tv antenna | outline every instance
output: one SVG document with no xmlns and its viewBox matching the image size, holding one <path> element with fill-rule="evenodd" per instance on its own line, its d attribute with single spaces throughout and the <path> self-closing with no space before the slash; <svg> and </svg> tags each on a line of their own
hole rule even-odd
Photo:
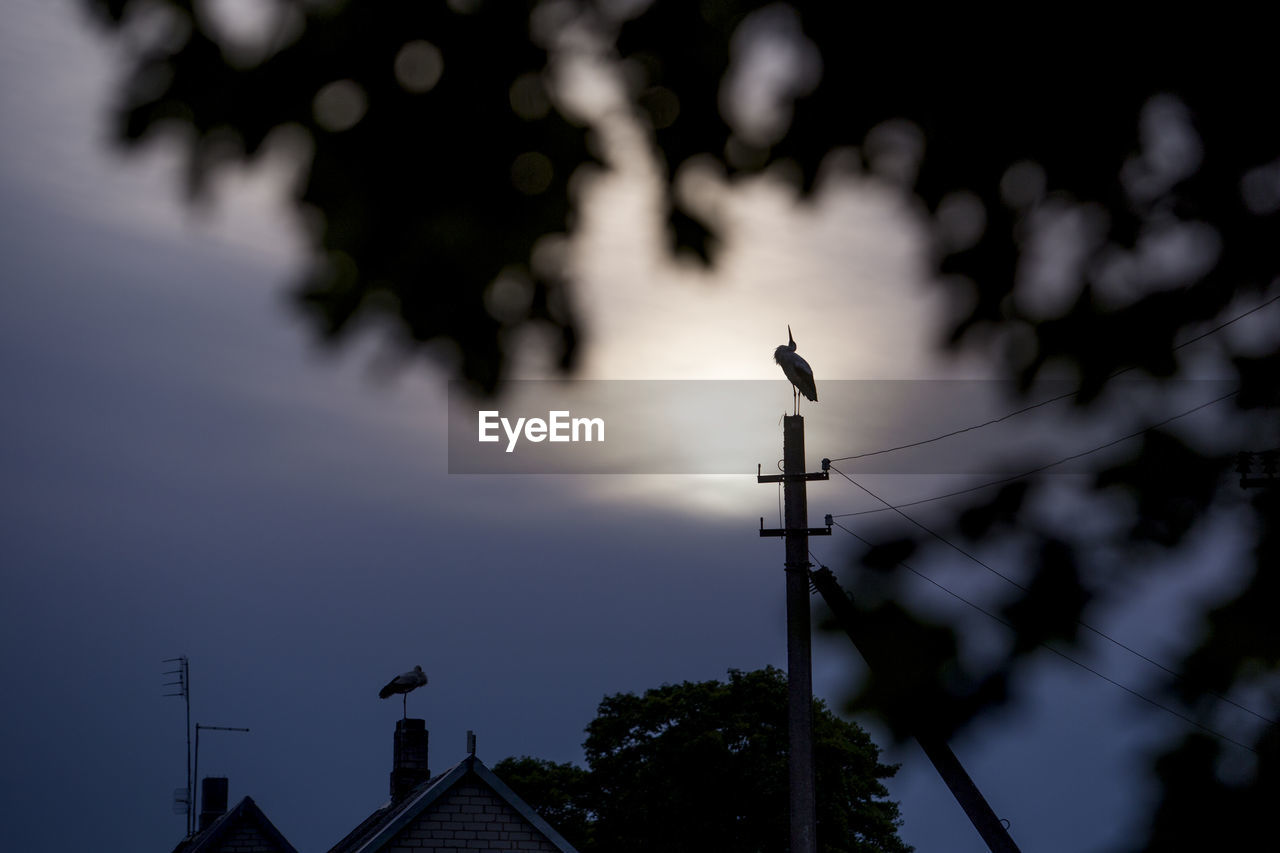
<svg viewBox="0 0 1280 853">
<path fill-rule="evenodd" d="M 198 776 L 199 748 L 200 730 L 209 730 L 239 732 L 249 732 L 250 728 L 238 727 L 230 727 L 211 725 L 204 725 L 197 722 L 195 726 L 195 772 Z M 193 808 L 190 813 L 194 816 L 197 810 Z M 194 835 L 194 826 L 192 832 Z"/>
<path fill-rule="evenodd" d="M 191 737 L 189 660 L 185 654 L 175 658 L 165 659 L 164 663 L 177 663 L 176 668 L 162 673 L 167 676 L 174 676 L 174 680 L 164 683 L 163 687 L 174 688 L 173 692 L 161 694 L 167 697 L 179 697 L 184 699 L 186 718 L 187 774 L 185 788 L 175 789 L 173 806 L 174 814 L 187 814 L 187 837 L 193 833 L 193 807 L 192 744 Z"/>
</svg>

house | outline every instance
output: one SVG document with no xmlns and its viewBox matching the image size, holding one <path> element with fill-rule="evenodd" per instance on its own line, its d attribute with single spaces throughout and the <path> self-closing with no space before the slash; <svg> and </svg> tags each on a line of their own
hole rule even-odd
<svg viewBox="0 0 1280 853">
<path fill-rule="evenodd" d="M 428 734 L 422 719 L 402 719 L 396 723 L 390 802 L 378 809 L 334 846 L 328 853 L 385 853 L 445 851 L 475 853 L 508 853 L 515 850 L 537 853 L 577 853 L 566 840 L 475 756 L 474 736 L 468 733 L 468 755 L 444 772 L 432 777 L 427 766 Z"/>
<path fill-rule="evenodd" d="M 252 799 L 246 795 L 234 808 L 228 810 L 228 780 L 224 777 L 206 777 L 203 781 L 199 831 L 181 842 L 175 847 L 173 853 L 298 853 L 276 828 Z"/>
</svg>

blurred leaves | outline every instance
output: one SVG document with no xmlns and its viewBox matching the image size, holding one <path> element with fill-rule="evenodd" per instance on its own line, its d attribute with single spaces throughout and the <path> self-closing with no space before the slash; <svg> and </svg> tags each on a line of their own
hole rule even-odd
<svg viewBox="0 0 1280 853">
<path fill-rule="evenodd" d="M 914 553 L 917 547 L 915 540 L 908 538 L 900 538 L 870 547 L 863 555 L 861 559 L 862 565 L 873 570 L 886 571 L 893 569 L 906 560 Z"/>
<path fill-rule="evenodd" d="M 1134 503 L 1134 522 L 1130 535 L 1137 540 L 1148 540 L 1167 547 L 1175 547 L 1212 503 L 1228 469 L 1228 460 L 1206 457 L 1169 433 L 1154 431 L 1145 435 L 1141 449 L 1127 462 L 1099 473 L 1096 486 L 1103 490 L 1115 488 L 1126 492 Z"/>
<path fill-rule="evenodd" d="M 1003 616 L 1015 633 L 1015 654 L 1025 654 L 1052 640 L 1070 641 L 1075 638 L 1081 617 L 1090 597 L 1083 584 L 1077 568 L 1074 550 L 1069 543 L 1053 539 L 1047 539 L 1040 544 L 1035 564 L 1039 566 L 1020 597 L 1004 608 Z"/>
<path fill-rule="evenodd" d="M 531 323 L 551 326 L 558 362 L 569 367 L 580 331 L 561 269 L 531 269 L 538 239 L 572 228 L 571 175 L 593 159 L 580 128 L 535 91 L 555 53 L 581 49 L 572 39 L 541 45 L 530 34 L 530 13 L 550 10 L 551 30 L 583 28 L 612 44 L 636 115 L 649 126 L 657 160 L 666 165 L 668 216 L 675 249 L 712 262 L 717 225 L 680 206 L 673 181 L 680 166 L 698 157 L 721 161 L 731 176 L 773 169 L 811 191 L 831 151 L 857 151 L 863 166 L 914 195 L 937 227 L 936 268 L 960 307 L 949 332 L 953 344 L 1004 337 L 1010 371 L 1028 383 L 1052 362 L 1075 363 L 1086 399 L 1117 369 L 1135 366 L 1160 377 L 1176 371 L 1171 342 L 1182 327 L 1215 315 L 1239 292 L 1266 288 L 1277 272 L 1270 243 L 1280 206 L 1262 204 L 1265 166 L 1280 154 L 1268 115 L 1266 46 L 1242 39 L 1226 61 L 1200 61 L 1122 17 L 1103 28 L 1057 25 L 1050 36 L 942 18 L 924 29 L 911 13 L 816 2 L 796 2 L 796 54 L 816 50 L 812 79 L 781 88 L 780 114 L 791 118 L 771 145 L 728 117 L 726 75 L 745 49 L 734 40 L 755 17 L 783 7 L 763 0 L 655 0 L 617 21 L 617 4 L 587 1 L 358 4 L 265 0 L 279 27 L 262 59 L 249 64 L 214 21 L 211 3 L 192 0 L 84 0 L 118 27 L 163 8 L 187 36 L 143 45 L 122 98 L 120 136 L 135 141 L 168 126 L 183 128 L 195 193 L 221 163 L 255 155 L 281 127 L 304 129 L 313 153 L 296 202 L 320 214 L 312 228 L 316 260 L 299 293 L 326 335 L 337 337 L 366 315 L 392 320 L 392 337 L 412 345 L 439 340 L 455 343 L 464 377 L 492 391 L 506 370 L 512 330 Z M 1042 202 L 1093 210 L 1100 234 L 1080 248 L 1075 301 L 1067 312 L 1044 316 L 1019 296 Z M 484 309 L 484 288 L 509 267 L 531 276 L 537 293 L 524 316 L 499 320 Z M 1175 223 L 1196 224 L 1209 241 L 1199 257 L 1171 274 L 1158 248 L 1180 233 Z"/>
<path fill-rule="evenodd" d="M 950 626 L 930 621 L 890 600 L 869 605 L 851 603 L 847 612 L 837 613 L 840 623 L 868 664 L 869 672 L 859 692 L 851 700 L 852 709 L 875 712 L 889 727 L 899 740 L 922 733 L 947 738 L 983 710 L 1002 704 L 1008 697 L 1007 672 L 999 668 L 981 671 L 968 666 L 961 660 L 955 632 Z"/>
<path fill-rule="evenodd" d="M 782 89 L 784 126 L 767 138 L 750 132 L 728 107 L 725 84 L 751 20 L 778 5 L 764 0 L 657 0 L 641 5 L 584 0 L 449 3 L 264 1 L 279 26 L 255 55 L 231 45 L 207 3 L 194 0 L 84 0 L 105 20 L 133 35 L 134 69 L 120 97 L 117 136 L 130 143 L 173 131 L 188 152 L 190 190 L 199 195 L 217 169 L 293 139 L 305 168 L 295 199 L 314 253 L 298 299 L 324 335 L 338 340 L 369 319 L 411 350 L 444 344 L 474 388 L 493 391 L 508 371 L 516 333 L 544 326 L 554 360 L 569 369 L 582 332 L 564 262 L 535 264 L 541 240 L 573 229 L 575 170 L 594 163 L 585 129 L 560 111 L 547 68 L 582 42 L 533 39 L 529 15 L 550 12 L 556 33 L 584 27 L 604 46 L 667 179 L 663 188 L 673 249 L 714 263 L 717 224 L 682 206 L 674 185 L 681 165 L 703 158 L 732 178 L 769 171 L 807 195 L 837 158 L 910 197 L 933 238 L 930 258 L 947 307 L 944 345 L 993 355 L 1005 375 L 1027 386 L 1047 372 L 1075 377 L 1083 406 L 1099 398 L 1120 370 L 1159 379 L 1185 375 L 1183 341 L 1275 292 L 1280 262 L 1274 243 L 1280 219 L 1280 126 L 1273 117 L 1278 88 L 1269 28 L 1232 25 L 1226 42 L 1212 14 L 1170 22 L 1119 11 L 1103 19 L 1069 13 L 1029 30 L 987 13 L 794 1 L 796 55 L 816 50 L 812 79 Z M 1005 698 L 1012 676 L 1039 642 L 1070 643 L 1088 604 L 1110 600 L 1127 570 L 1151 571 L 1150 547 L 1179 548 L 1217 512 L 1237 513 L 1251 526 L 1255 547 L 1239 588 L 1205 616 L 1202 639 L 1185 661 L 1181 695 L 1200 714 L 1208 714 L 1205 689 L 1223 693 L 1267 683 L 1279 666 L 1274 495 L 1242 501 L 1227 460 L 1244 446 L 1224 451 L 1169 433 L 1151 433 L 1131 459 L 1100 472 L 1091 497 L 1101 513 L 1118 512 L 1120 535 L 1043 528 L 1020 485 L 958 513 L 958 534 L 984 544 L 1016 543 L 1025 559 L 1025 588 L 1013 600 L 991 603 L 1016 630 L 1009 654 L 983 670 L 962 666 L 954 626 L 930 621 L 885 595 L 865 605 L 868 630 L 889 639 L 880 650 L 893 678 L 876 666 L 862 698 L 898 728 L 926 713 L 948 732 Z M 1252 827 L 1274 795 L 1276 724 L 1255 733 L 1257 767 L 1229 784 L 1220 780 L 1216 745 L 1189 738 L 1158 765 L 1166 799 L 1155 814 L 1150 849 L 1211 846 L 1215 826 Z M 1237 381 L 1239 414 L 1276 426 L 1280 345 L 1273 326 L 1242 345 L 1224 335 L 1213 340 Z M 915 546 L 905 539 L 874 549 L 868 558 L 882 586 Z M 1086 571 L 1109 548 L 1125 571 Z M 147 16 L 168 16 L 168 27 L 137 25 Z M 1064 221 L 1083 223 L 1072 235 L 1054 229 Z M 690 757 L 716 743 L 688 743 Z"/>
<path fill-rule="evenodd" d="M 1016 525 L 1019 511 L 1022 509 L 1032 485 L 1027 481 L 1018 481 L 1001 487 L 989 503 L 968 508 L 958 515 L 957 525 L 961 533 L 970 540 L 977 540 L 989 534 L 995 529 L 1006 529 Z"/>
<path fill-rule="evenodd" d="M 310 271 L 297 289 L 299 301 L 327 337 L 343 337 L 361 320 L 376 320 L 390 338 L 412 349 L 430 342 L 452 342 L 459 357 L 459 373 L 479 389 L 493 391 L 506 368 L 512 331 L 533 323 L 551 327 L 558 363 L 568 368 L 574 356 L 578 328 L 561 269 L 537 269 L 531 260 L 540 239 L 567 231 L 570 217 L 570 180 L 576 168 L 591 161 L 584 130 L 554 110 L 529 107 L 547 65 L 547 52 L 530 39 L 529 16 L 534 3 L 487 3 L 464 15 L 444 3 L 267 3 L 280 13 L 281 45 L 259 62 L 245 67 L 230 61 L 228 45 L 200 3 L 171 0 L 90 2 L 116 23 L 161 10 L 189 33 L 178 46 L 162 39 L 142 47 L 122 96 L 118 135 L 132 143 L 175 128 L 187 145 L 189 190 L 198 196 L 220 166 L 256 155 L 270 140 L 304 137 L 303 174 L 295 200 L 308 225 L 314 253 Z M 529 279 L 533 294 L 519 314 L 497 317 L 485 306 L 485 288 L 507 270 Z M 291 39 L 290 16 L 304 16 Z"/>
<path fill-rule="evenodd" d="M 1280 537 L 1280 497 L 1273 488 L 1258 492 L 1254 500 L 1259 525 L 1253 551 L 1253 569 L 1238 592 L 1206 614 L 1202 641 L 1184 662 L 1182 693 L 1187 702 L 1195 701 L 1205 693 L 1225 694 L 1235 687 L 1274 688 L 1276 674 L 1280 669 L 1280 632 L 1275 619 L 1276 605 L 1280 597 Z M 1280 738 L 1280 726 L 1272 723 L 1269 738 Z M 1271 718 L 1278 716 L 1273 708 Z"/>
<path fill-rule="evenodd" d="M 1144 850 L 1177 851 L 1192 849 L 1255 849 L 1261 839 L 1272 835 L 1274 806 L 1280 794 L 1280 743 L 1274 726 L 1257 744 L 1257 755 L 1241 760 L 1238 754 L 1228 754 L 1235 749 L 1201 733 L 1190 734 L 1177 747 L 1160 758 L 1156 765 L 1156 773 L 1165 795 L 1153 815 L 1151 835 Z"/>
</svg>

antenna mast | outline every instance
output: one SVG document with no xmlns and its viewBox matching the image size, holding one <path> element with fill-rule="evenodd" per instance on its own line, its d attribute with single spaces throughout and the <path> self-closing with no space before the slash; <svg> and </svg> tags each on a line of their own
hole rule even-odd
<svg viewBox="0 0 1280 853">
<path fill-rule="evenodd" d="M 195 770 L 198 775 L 199 747 L 200 730 L 206 730 L 226 731 L 235 732 L 249 732 L 250 728 L 238 727 L 231 727 L 201 724 L 197 722 L 195 726 L 196 739 L 195 740 Z M 197 809 L 192 808 L 192 814 L 194 815 Z M 194 835 L 194 827 L 192 831 Z"/>
<path fill-rule="evenodd" d="M 186 719 L 186 738 L 187 768 L 186 785 L 183 799 L 180 804 L 187 814 L 187 838 L 193 833 L 193 819 L 194 811 L 192 807 L 193 799 L 192 750 L 190 712 L 190 693 L 189 662 L 186 654 L 172 659 L 165 659 L 163 663 L 176 663 L 178 667 L 162 674 L 176 677 L 176 681 L 166 682 L 163 686 L 176 688 L 176 692 L 164 693 L 165 697 L 180 697 L 184 699 Z M 175 812 L 179 804 L 175 801 Z"/>
</svg>

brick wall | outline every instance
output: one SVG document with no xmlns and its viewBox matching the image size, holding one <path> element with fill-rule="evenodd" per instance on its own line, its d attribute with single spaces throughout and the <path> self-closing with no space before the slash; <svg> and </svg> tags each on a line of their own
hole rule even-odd
<svg viewBox="0 0 1280 853">
<path fill-rule="evenodd" d="M 388 851 L 413 851 L 417 853 L 457 853 L 461 851 L 483 851 L 487 853 L 508 853 L 512 851 L 536 851 L 540 853 L 556 853 L 557 848 L 517 812 L 474 775 L 468 775 L 402 831 L 383 850 Z"/>
<path fill-rule="evenodd" d="M 278 853 L 280 848 L 270 841 L 254 823 L 246 821 L 224 835 L 218 847 L 218 853 Z"/>
</svg>

